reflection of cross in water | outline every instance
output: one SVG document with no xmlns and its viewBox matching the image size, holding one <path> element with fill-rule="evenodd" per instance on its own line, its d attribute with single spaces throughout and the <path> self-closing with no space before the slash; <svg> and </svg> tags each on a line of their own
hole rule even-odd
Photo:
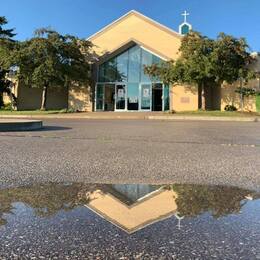
<svg viewBox="0 0 260 260">
<path fill-rule="evenodd" d="M 177 226 L 179 230 L 181 227 L 181 220 L 184 219 L 184 216 L 179 216 L 179 212 L 178 212 L 173 215 L 177 218 L 178 222 Z"/>
</svg>

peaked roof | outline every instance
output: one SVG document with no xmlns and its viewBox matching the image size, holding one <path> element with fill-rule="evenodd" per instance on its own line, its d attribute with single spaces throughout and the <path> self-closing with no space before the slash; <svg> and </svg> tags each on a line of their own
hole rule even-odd
<svg viewBox="0 0 260 260">
<path fill-rule="evenodd" d="M 130 11 L 116 20 L 106 26 L 99 31 L 87 38 L 87 40 L 92 41 L 96 37 L 101 34 L 105 32 L 113 27 L 119 23 L 123 20 L 127 19 L 128 17 L 133 15 L 138 17 L 145 21 L 150 23 L 164 31 L 176 37 L 181 38 L 182 36 L 182 35 L 166 26 L 146 16 L 135 10 L 132 10 Z"/>
</svg>

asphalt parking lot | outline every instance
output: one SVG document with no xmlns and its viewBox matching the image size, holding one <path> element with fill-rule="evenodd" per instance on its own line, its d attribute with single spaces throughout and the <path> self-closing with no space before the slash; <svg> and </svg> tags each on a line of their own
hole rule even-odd
<svg viewBox="0 0 260 260">
<path fill-rule="evenodd" d="M 49 119 L 44 121 L 44 127 L 41 131 L 25 132 L 0 132 L 1 149 L 0 166 L 0 187 L 18 186 L 32 183 L 53 182 L 84 182 L 123 183 L 167 183 L 180 182 L 191 183 L 229 185 L 255 189 L 260 189 L 260 123 L 254 122 L 163 121 L 141 120 L 99 120 L 77 119 Z"/>
</svg>

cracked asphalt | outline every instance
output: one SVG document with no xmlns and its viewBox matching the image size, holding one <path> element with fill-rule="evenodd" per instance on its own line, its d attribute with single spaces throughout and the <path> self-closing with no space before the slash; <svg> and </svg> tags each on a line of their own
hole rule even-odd
<svg viewBox="0 0 260 260">
<path fill-rule="evenodd" d="M 1 155 L 0 160 L 0 188 L 36 183 L 55 182 L 142 183 L 187 183 L 238 186 L 242 188 L 260 189 L 260 123 L 254 122 L 170 121 L 136 120 L 99 120 L 77 119 L 49 119 L 44 121 L 44 127 L 41 131 L 25 132 L 0 132 Z"/>
</svg>

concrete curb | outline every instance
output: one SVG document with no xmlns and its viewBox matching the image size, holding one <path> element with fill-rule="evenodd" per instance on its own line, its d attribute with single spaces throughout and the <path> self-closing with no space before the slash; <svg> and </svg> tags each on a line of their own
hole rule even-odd
<svg viewBox="0 0 260 260">
<path fill-rule="evenodd" d="M 248 122 L 259 122 L 260 120 L 260 118 L 256 117 L 220 117 L 214 116 L 210 117 L 206 116 L 148 116 L 148 119 L 153 120 L 176 120 L 201 121 L 229 121 Z"/>
<path fill-rule="evenodd" d="M 61 115 L 55 114 L 57 115 L 0 115 L 0 119 L 3 118 L 14 118 L 33 119 L 58 119 L 93 119 L 97 120 L 114 119 L 127 119 L 125 120 L 132 119 L 148 119 L 147 116 L 143 115 L 138 116 L 134 115 L 103 115 L 105 116 L 99 115 L 76 115 L 70 114 L 72 115 L 63 114 L 59 114 Z"/>
<path fill-rule="evenodd" d="M 0 132 L 9 131 L 26 131 L 37 130 L 42 128 L 42 121 L 40 120 L 30 120 L 12 119 L 0 119 Z"/>
<path fill-rule="evenodd" d="M 117 119 L 124 120 L 160 120 L 171 121 L 176 120 L 199 121 L 224 121 L 229 122 L 227 121 L 236 122 L 260 122 L 260 117 L 238 117 L 204 116 L 193 116 L 171 115 L 142 115 L 144 114 L 136 115 L 127 114 L 121 115 L 116 114 L 110 115 L 106 114 L 102 115 L 97 115 L 93 114 L 61 114 L 39 115 L 0 115 L 0 119 L 3 118 L 7 119 L 7 118 L 30 119 L 59 119 L 81 119 L 104 120 L 119 120 Z"/>
</svg>

